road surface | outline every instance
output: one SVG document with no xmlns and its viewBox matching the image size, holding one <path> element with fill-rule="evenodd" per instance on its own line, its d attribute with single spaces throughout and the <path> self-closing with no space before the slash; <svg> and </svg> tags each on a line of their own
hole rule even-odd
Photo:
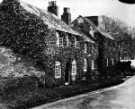
<svg viewBox="0 0 135 109">
<path fill-rule="evenodd" d="M 127 80 L 123 83 L 117 86 L 116 86 L 109 88 L 101 90 L 100 90 L 86 94 L 81 95 L 67 99 L 58 101 L 53 103 L 48 104 L 33 108 L 34 109 L 135 109 L 135 76 Z"/>
</svg>

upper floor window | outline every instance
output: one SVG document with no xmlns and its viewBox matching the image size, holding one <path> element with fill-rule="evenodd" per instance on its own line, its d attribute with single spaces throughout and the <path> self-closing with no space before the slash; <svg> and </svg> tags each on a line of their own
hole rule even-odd
<svg viewBox="0 0 135 109">
<path fill-rule="evenodd" d="M 80 48 L 80 43 L 78 38 L 76 36 L 75 39 L 75 46 L 76 48 Z"/>
<path fill-rule="evenodd" d="M 69 35 L 67 33 L 66 38 L 66 45 L 67 47 L 70 46 Z"/>
<path fill-rule="evenodd" d="M 87 72 L 87 59 L 85 57 L 84 62 L 83 71 L 86 72 Z"/>
<path fill-rule="evenodd" d="M 89 29 L 89 33 L 93 38 L 94 36 L 94 32 L 95 32 L 93 27 L 91 25 Z"/>
<path fill-rule="evenodd" d="M 60 37 L 58 32 L 56 32 L 56 44 L 59 48 L 60 41 L 59 37 L 60 39 Z"/>
<path fill-rule="evenodd" d="M 55 64 L 55 78 L 57 79 L 61 78 L 61 63 L 58 61 L 56 61 Z"/>
<path fill-rule="evenodd" d="M 61 34 L 58 32 L 56 32 L 56 44 L 58 47 L 62 47 L 63 45 L 63 37 L 59 35 Z"/>
<path fill-rule="evenodd" d="M 59 40 L 60 40 L 59 47 L 63 47 L 63 37 L 60 37 Z"/>
</svg>

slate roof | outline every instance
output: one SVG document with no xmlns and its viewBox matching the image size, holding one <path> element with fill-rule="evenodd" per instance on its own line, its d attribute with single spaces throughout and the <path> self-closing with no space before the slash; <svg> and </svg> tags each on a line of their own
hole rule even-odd
<svg viewBox="0 0 135 109">
<path fill-rule="evenodd" d="M 90 17 L 86 17 L 80 16 L 79 17 L 73 21 L 72 25 L 74 25 L 74 21 L 75 23 L 77 19 L 80 18 L 82 18 L 85 22 L 86 23 L 88 24 L 86 25 L 91 25 L 92 26 L 94 31 L 96 32 L 100 32 L 99 33 L 107 38 L 112 39 L 110 40 L 114 40 L 114 39 L 110 34 L 103 31 L 94 24 L 95 23 L 88 18 Z M 90 36 L 89 32 L 87 31 L 88 32 L 84 31 L 83 32 L 84 34 L 88 36 L 89 35 Z M 94 40 L 92 36 L 91 39 L 93 39 Z M 80 31 L 82 30 L 77 30 Z"/>
<path fill-rule="evenodd" d="M 42 20 L 43 20 L 44 24 L 48 25 L 48 27 L 56 30 L 66 32 L 74 35 L 83 37 L 84 40 L 90 42 L 92 41 L 86 36 L 85 35 L 78 32 L 74 30 L 68 25 L 65 23 L 55 15 L 45 10 L 38 8 L 37 7 L 25 2 L 21 0 L 4 0 L 5 3 L 9 3 L 10 2 L 19 4 L 19 10 L 23 12 L 24 11 L 28 12 L 35 15 Z"/>
<path fill-rule="evenodd" d="M 92 19 L 88 19 L 91 17 L 85 17 L 84 17 L 86 21 L 87 19 L 87 22 L 91 24 L 93 27 L 94 25 L 94 29 L 99 32 L 104 36 L 107 38 L 112 39 L 110 40 L 114 40 L 114 39 L 110 34 L 103 31 L 94 24 L 95 23 L 90 20 Z"/>
<path fill-rule="evenodd" d="M 19 3 L 21 7 L 22 8 L 28 12 L 30 12 L 30 13 L 35 15 L 41 19 L 46 25 L 48 25 L 49 28 L 57 29 L 56 30 L 65 32 L 78 36 L 82 37 L 84 40 L 85 41 L 93 43 L 95 43 L 87 37 L 87 36 L 82 33 L 80 33 L 71 28 L 71 26 L 70 26 L 65 23 L 55 15 L 47 11 L 36 7 L 31 5 L 31 4 L 24 2 L 21 0 L 12 0 L 10 1 L 15 1 L 19 2 Z"/>
<path fill-rule="evenodd" d="M 82 35 L 78 33 L 72 29 L 62 21 L 56 16 L 55 15 L 48 12 L 46 10 L 40 9 L 29 4 L 21 1 L 20 3 L 23 8 L 27 11 L 31 13 L 36 15 L 41 18 L 44 22 L 46 24 L 51 28 L 54 28 L 58 30 L 70 33 L 76 35 L 80 35 L 78 36 Z"/>
</svg>

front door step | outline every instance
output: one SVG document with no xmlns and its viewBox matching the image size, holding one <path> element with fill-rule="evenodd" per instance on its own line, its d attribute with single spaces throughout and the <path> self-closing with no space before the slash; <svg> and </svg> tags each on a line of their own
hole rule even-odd
<svg viewBox="0 0 135 109">
<path fill-rule="evenodd" d="M 65 82 L 66 87 L 68 84 L 69 86 L 69 82 Z"/>
</svg>

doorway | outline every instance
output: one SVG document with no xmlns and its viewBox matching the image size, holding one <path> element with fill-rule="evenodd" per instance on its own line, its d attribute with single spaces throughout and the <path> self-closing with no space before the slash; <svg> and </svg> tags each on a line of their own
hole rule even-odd
<svg viewBox="0 0 135 109">
<path fill-rule="evenodd" d="M 65 76 L 65 83 L 69 83 L 70 81 L 71 68 L 71 61 L 70 60 L 66 63 Z"/>
</svg>

